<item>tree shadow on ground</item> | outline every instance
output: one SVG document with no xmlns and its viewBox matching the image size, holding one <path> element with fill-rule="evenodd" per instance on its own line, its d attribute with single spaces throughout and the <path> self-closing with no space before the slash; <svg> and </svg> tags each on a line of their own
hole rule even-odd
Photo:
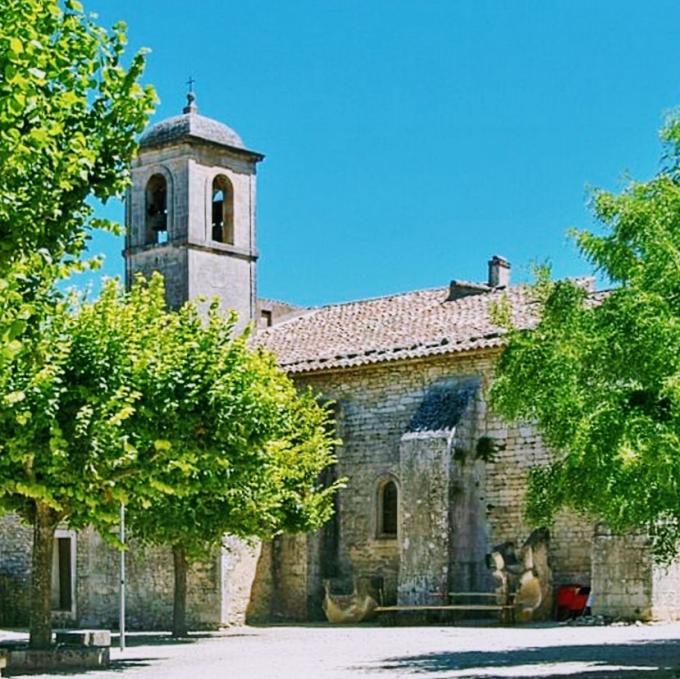
<svg viewBox="0 0 680 679">
<path fill-rule="evenodd" d="M 132 670 L 147 667 L 160 658 L 150 658 L 139 658 L 124 660 L 112 660 L 108 667 L 84 668 L 45 669 L 29 671 L 18 671 L 12 672 L 9 668 L 3 671 L 3 677 L 26 677 L 49 674 L 49 676 L 80 677 L 85 677 L 91 673 L 122 673 L 128 670 Z"/>
<path fill-rule="evenodd" d="M 112 634 L 110 651 L 111 657 L 110 665 L 103 667 L 84 667 L 39 669 L 33 670 L 12 670 L 10 665 L 3 676 L 12 677 L 39 675 L 49 674 L 51 676 L 86 676 L 92 673 L 119 673 L 148 666 L 152 663 L 162 659 L 155 657 L 129 658 L 115 658 L 119 651 L 118 642 L 119 634 Z M 134 633 L 126 634 L 126 647 L 180 645 L 191 644 L 211 636 L 209 633 L 192 634 L 184 638 L 175 638 L 169 633 Z M 15 648 L 27 648 L 26 640 L 3 641 L 2 647 L 10 649 Z"/>
<path fill-rule="evenodd" d="M 192 644 L 201 640 L 217 636 L 218 635 L 209 632 L 201 633 L 191 633 L 185 637 L 174 637 L 169 633 L 157 632 L 159 633 L 133 633 L 126 634 L 125 641 L 127 647 L 152 646 L 181 645 Z M 119 647 L 119 635 L 116 633 L 111 635 L 111 652 L 113 653 Z"/>
<path fill-rule="evenodd" d="M 455 651 L 393 657 L 356 669 L 380 671 L 394 671 L 395 676 L 401 676 L 407 671 L 415 676 L 437 673 L 437 677 L 456 679 L 515 679 L 524 677 L 557 679 L 564 678 L 613 679 L 633 677 L 648 677 L 675 679 L 680 677 L 680 639 L 674 640 L 632 641 L 628 643 L 589 645 L 568 645 L 522 648 L 498 651 Z"/>
<path fill-rule="evenodd" d="M 13 677 L 39 675 L 62 676 L 85 676 L 95 673 L 122 673 L 126 671 L 150 666 L 151 664 L 168 659 L 163 657 L 151 657 L 123 658 L 117 657 L 119 650 L 119 635 L 115 632 L 111 637 L 111 645 L 110 650 L 111 658 L 110 665 L 106 667 L 54 668 L 47 670 L 24 670 L 12 672 L 11 668 L 7 668 L 2 676 Z M 208 632 L 200 633 L 190 633 L 187 637 L 177 638 L 166 632 L 131 632 L 126 635 L 126 648 L 175 646 L 191 644 L 202 641 L 233 639 L 244 637 L 258 636 L 257 634 L 237 632 L 233 633 Z M 27 647 L 27 639 L 13 639 L 3 641 L 0 648 L 13 649 Z"/>
</svg>

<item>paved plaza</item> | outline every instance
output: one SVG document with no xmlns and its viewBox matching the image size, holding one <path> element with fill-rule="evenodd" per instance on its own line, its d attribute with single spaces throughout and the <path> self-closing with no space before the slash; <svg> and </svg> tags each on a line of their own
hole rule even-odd
<svg viewBox="0 0 680 679">
<path fill-rule="evenodd" d="M 112 666 L 106 671 L 75 672 L 70 675 L 98 679 L 193 679 L 233 678 L 244 679 L 341 679 L 360 676 L 369 679 L 416 677 L 423 679 L 529 677 L 588 677 L 594 679 L 640 677 L 680 677 L 680 624 L 595 627 L 573 627 L 553 624 L 510 628 L 488 627 L 380 627 L 280 626 L 235 628 L 220 633 L 199 635 L 186 642 L 176 643 L 162 635 L 138 634 L 131 635 L 127 651 L 112 650 Z M 0 632 L 0 640 L 11 635 Z"/>
</svg>

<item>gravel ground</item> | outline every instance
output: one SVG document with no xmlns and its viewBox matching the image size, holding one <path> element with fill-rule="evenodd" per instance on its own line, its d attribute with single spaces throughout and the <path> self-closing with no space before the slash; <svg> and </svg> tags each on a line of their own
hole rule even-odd
<svg viewBox="0 0 680 679">
<path fill-rule="evenodd" d="M 227 678 L 260 679 L 344 679 L 348 677 L 383 679 L 390 677 L 419 677 L 423 679 L 527 677 L 586 677 L 600 679 L 638 677 L 680 677 L 680 624 L 591 627 L 574 627 L 554 624 L 513 627 L 379 627 L 283 626 L 235 628 L 219 633 L 193 636 L 188 642 L 176 643 L 162 635 L 132 634 L 125 652 L 112 648 L 112 665 L 107 671 L 75 672 L 68 675 L 97 679 L 151 679 L 210 679 Z M 18 636 L 0 632 L 0 639 Z"/>
</svg>

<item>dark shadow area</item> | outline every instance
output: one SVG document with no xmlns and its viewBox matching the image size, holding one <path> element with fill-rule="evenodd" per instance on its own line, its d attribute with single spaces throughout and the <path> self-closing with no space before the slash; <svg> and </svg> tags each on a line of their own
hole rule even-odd
<svg viewBox="0 0 680 679">
<path fill-rule="evenodd" d="M 160 657 L 124 658 L 117 657 L 120 653 L 118 644 L 119 634 L 112 634 L 110 652 L 111 661 L 109 667 L 91 667 L 56 668 L 33 670 L 13 670 L 9 667 L 3 671 L 3 675 L 8 677 L 42 675 L 48 674 L 52 676 L 86 676 L 92 673 L 123 673 L 128 670 L 143 668 L 164 659 Z M 226 637 L 213 633 L 192 633 L 186 638 L 175 638 L 169 633 L 134 633 L 126 634 L 126 648 L 163 646 L 192 644 L 198 641 L 208 640 L 212 638 L 221 639 Z M 26 640 L 8 640 L 0 643 L 0 648 L 13 649 L 28 647 Z M 232 636 L 248 636 L 236 634 Z"/>
<path fill-rule="evenodd" d="M 217 636 L 216 634 L 206 633 L 190 633 L 187 637 L 177 638 L 173 637 L 170 633 L 130 633 L 125 636 L 126 647 L 153 646 L 176 645 L 192 644 L 199 640 L 208 639 Z M 119 644 L 119 635 L 116 633 L 111 635 L 111 652 L 118 650 Z"/>
<path fill-rule="evenodd" d="M 365 622 L 354 624 L 339 625 L 330 623 L 326 621 L 314 621 L 316 622 L 283 620 L 281 621 L 272 621 L 253 623 L 248 623 L 248 628 L 257 629 L 284 628 L 292 628 L 329 629 L 333 628 L 338 629 L 373 627 L 378 626 L 371 622 Z"/>
<path fill-rule="evenodd" d="M 358 670 L 394 671 L 395 676 L 402 676 L 405 671 L 417 676 L 456 670 L 456 678 L 472 679 L 478 677 L 486 679 L 500 679 L 528 677 L 548 677 L 555 679 L 572 677 L 600 679 L 609 679 L 633 677 L 680 677 L 680 639 L 674 640 L 633 641 L 625 644 L 571 645 L 523 648 L 499 651 L 469 651 L 436 653 L 388 658 L 378 664 L 354 668 Z M 588 663 L 594 666 L 577 673 L 573 668 L 559 667 L 571 663 Z M 531 672 L 525 675 L 520 673 L 526 666 L 531 666 Z M 489 672 L 494 668 L 499 668 L 498 676 Z M 513 667 L 517 668 L 517 673 L 512 672 Z"/>
<path fill-rule="evenodd" d="M 3 671 L 3 677 L 12 677 L 42 675 L 48 674 L 51 676 L 70 676 L 85 677 L 91 673 L 122 673 L 128 670 L 137 669 L 150 666 L 154 662 L 160 660 L 157 658 L 135 658 L 137 659 L 119 660 L 112 660 L 108 667 L 87 668 L 49 669 L 45 669 L 30 671 L 12 672 L 9 668 Z"/>
<path fill-rule="evenodd" d="M 126 635 L 126 647 L 177 645 L 181 645 L 192 644 L 200 640 L 211 638 L 214 635 L 204 634 L 193 634 L 187 637 L 179 638 L 175 638 L 168 634 L 160 634 L 138 635 Z M 27 649 L 28 645 L 26 640 L 7 640 L 0 643 L 0 649 Z M 112 635 L 110 648 L 112 653 L 119 650 L 119 640 L 118 635 Z M 68 648 L 68 645 L 59 644 L 52 647 L 54 648 L 61 647 Z"/>
</svg>

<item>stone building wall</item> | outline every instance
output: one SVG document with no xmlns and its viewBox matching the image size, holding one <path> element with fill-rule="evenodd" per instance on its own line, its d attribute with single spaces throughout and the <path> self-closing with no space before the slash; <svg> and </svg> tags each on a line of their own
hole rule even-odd
<svg viewBox="0 0 680 679">
<path fill-rule="evenodd" d="M 142 547 L 130 540 L 126 557 L 126 619 L 129 629 L 167 629 L 171 626 L 174 582 L 172 553 L 169 548 Z M 119 568 L 119 552 L 108 544 L 91 528 L 78 533 L 77 552 L 77 564 L 76 609 L 78 624 L 84 626 L 101 626 L 114 628 L 118 626 Z M 220 583 L 219 554 L 210 559 L 193 565 L 188 572 L 187 615 L 190 626 L 197 629 L 217 627 L 220 620 Z"/>
<path fill-rule="evenodd" d="M 225 309 L 235 309 L 239 316 L 238 328 L 242 330 L 255 315 L 256 263 L 257 258 L 255 224 L 256 186 L 256 158 L 211 144 L 195 144 L 181 143 L 142 149 L 131 170 L 132 185 L 127 194 L 126 207 L 126 274 L 128 285 L 138 272 L 148 277 L 152 271 L 160 271 L 166 280 L 166 298 L 170 307 L 178 307 L 187 300 L 198 296 L 219 297 Z M 146 188 L 153 175 L 164 176 L 167 187 L 167 244 L 149 243 L 146 225 Z M 218 176 L 227 178 L 232 188 L 234 243 L 220 243 L 212 240 L 212 198 L 213 180 Z"/>
<path fill-rule="evenodd" d="M 243 624 L 246 610 L 251 603 L 251 590 L 260 549 L 259 545 L 248 546 L 231 539 L 224 550 L 219 550 L 211 559 L 192 565 L 188 575 L 187 615 L 190 626 L 195 629 L 214 628 L 222 624 Z M 119 552 L 107 544 L 92 528 L 77 533 L 75 549 L 75 615 L 54 612 L 54 624 L 117 628 L 119 616 Z M 172 555 L 169 548 L 143 548 L 131 541 L 126 556 L 126 618 L 129 629 L 170 629 L 172 618 L 174 576 Z M 29 582 L 31 570 L 31 529 L 13 514 L 0 516 L 0 626 L 22 626 L 28 623 Z"/>
<path fill-rule="evenodd" d="M 401 506 L 399 527 L 400 551 L 397 600 L 403 604 L 431 604 L 431 592 L 449 592 L 449 569 L 451 546 L 453 536 L 450 523 L 450 468 L 453 463 L 451 443 L 451 437 L 443 433 L 436 437 L 412 435 L 401 441 L 399 475 L 401 494 Z"/>
<path fill-rule="evenodd" d="M 187 247 L 180 243 L 173 243 L 161 247 L 151 246 L 136 253 L 133 262 L 127 270 L 128 286 L 132 284 L 134 277 L 141 275 L 148 280 L 154 272 L 159 271 L 163 273 L 164 278 L 166 301 L 171 308 L 179 308 L 188 298 L 188 280 L 185 274 L 189 257 Z"/>
<path fill-rule="evenodd" d="M 400 544 L 398 539 L 382 539 L 376 536 L 376 488 L 381 478 L 392 474 L 401 484 L 400 445 L 413 415 L 431 386 L 446 380 L 478 379 L 481 385 L 475 396 L 473 421 L 467 424 L 474 432 L 471 439 L 490 435 L 501 447 L 489 463 L 473 462 L 477 471 L 470 476 L 477 494 L 474 500 L 484 516 L 479 522 L 483 535 L 477 537 L 489 546 L 512 539 L 519 547 L 532 531 L 523 518 L 527 473 L 531 466 L 547 462 L 547 453 L 538 434 L 529 426 L 506 424 L 489 412 L 485 397 L 491 380 L 495 353 L 491 351 L 473 355 L 445 356 L 407 362 L 400 362 L 300 376 L 296 380 L 302 385 L 310 385 L 323 396 L 338 402 L 339 436 L 344 442 L 338 451 L 340 476 L 347 477 L 347 486 L 340 494 L 340 545 L 338 563 L 341 579 L 347 581 L 356 576 L 382 576 L 387 601 L 396 601 L 400 566 Z M 555 582 L 574 582 L 585 585 L 590 584 L 590 551 L 592 528 L 587 520 L 565 514 L 560 516 L 552 530 L 551 553 Z M 309 579 L 308 586 L 312 592 L 321 589 L 321 582 Z"/>
<path fill-rule="evenodd" d="M 223 540 L 223 547 L 218 556 L 219 575 L 218 588 L 210 591 L 209 596 L 214 598 L 218 608 L 219 615 L 216 619 L 212 610 L 206 611 L 206 624 L 209 620 L 208 616 L 212 615 L 212 625 L 217 620 L 220 625 L 242 625 L 246 622 L 248 611 L 261 611 L 270 593 L 270 575 L 269 568 L 263 570 L 259 565 L 267 560 L 266 544 L 256 541 L 251 543 L 226 535 Z"/>
<path fill-rule="evenodd" d="M 29 582 L 31 567 L 32 530 L 14 514 L 8 514 L 0 517 L 0 626 L 24 626 L 28 624 L 29 597 Z"/>
<path fill-rule="evenodd" d="M 652 619 L 652 569 L 649 554 L 647 537 L 641 534 L 622 536 L 613 534 L 603 526 L 599 526 L 595 532 L 593 555 L 593 575 L 592 584 L 593 594 L 592 607 L 593 613 L 618 617 L 648 620 Z"/>
<path fill-rule="evenodd" d="M 667 565 L 652 564 L 652 594 L 651 617 L 655 620 L 680 620 L 680 559 L 676 558 L 673 562 Z"/>
<path fill-rule="evenodd" d="M 614 534 L 603 524 L 599 524 L 595 530 L 593 556 L 593 613 L 629 619 L 654 620 L 680 620 L 680 557 L 668 564 L 658 564 L 653 560 L 649 537 L 643 533 L 633 533 L 624 535 Z"/>
<path fill-rule="evenodd" d="M 320 618 L 324 579 L 328 578 L 347 592 L 355 578 L 382 578 L 386 603 L 424 600 L 422 593 L 449 587 L 465 591 L 485 587 L 482 557 L 492 545 L 511 540 L 519 547 L 532 531 L 522 518 L 528 469 L 549 459 L 543 443 L 531 425 L 507 425 L 489 411 L 485 398 L 492 375 L 494 352 L 467 356 L 450 356 L 309 375 L 297 380 L 337 403 L 339 446 L 337 476 L 347 477 L 347 487 L 338 495 L 336 517 L 324 530 L 309 536 L 280 536 L 272 543 L 247 545 L 226 539 L 225 549 L 190 570 L 188 618 L 194 628 L 272 620 L 311 620 Z M 593 585 L 595 613 L 647 619 L 680 618 L 680 561 L 662 569 L 651 562 L 647 538 L 641 535 L 615 536 L 600 528 L 594 533 L 590 521 L 564 512 L 551 528 L 550 557 L 554 587 L 564 584 Z M 90 529 L 77 537 L 76 625 L 117 627 L 119 554 Z M 173 578 L 171 553 L 166 549 L 141 549 L 132 545 L 127 555 L 128 625 L 132 628 L 167 628 L 171 619 Z M 0 625 L 26 624 L 32 531 L 11 514 L 0 518 Z M 452 430 L 409 435 L 410 422 L 433 386 L 452 382 L 479 383 L 469 404 Z M 400 488 L 401 524 L 397 538 L 378 535 L 377 488 L 385 478 L 395 478 Z M 487 436 L 499 447 L 488 461 L 477 456 L 474 443 Z"/>
<path fill-rule="evenodd" d="M 272 615 L 274 619 L 296 620 L 300 621 L 308 619 L 308 593 L 307 589 L 309 560 L 308 555 L 307 535 L 282 535 L 275 539 L 272 546 L 272 575 L 274 586 L 274 597 Z"/>
</svg>

